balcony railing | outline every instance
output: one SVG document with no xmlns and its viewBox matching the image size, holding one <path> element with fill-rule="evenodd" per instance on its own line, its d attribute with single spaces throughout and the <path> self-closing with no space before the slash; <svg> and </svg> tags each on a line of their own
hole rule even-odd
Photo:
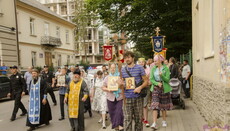
<svg viewBox="0 0 230 131">
<path fill-rule="evenodd" d="M 50 46 L 57 47 L 62 45 L 61 39 L 59 38 L 54 37 L 50 36 L 42 36 L 41 39 L 41 45 L 48 46 Z"/>
</svg>

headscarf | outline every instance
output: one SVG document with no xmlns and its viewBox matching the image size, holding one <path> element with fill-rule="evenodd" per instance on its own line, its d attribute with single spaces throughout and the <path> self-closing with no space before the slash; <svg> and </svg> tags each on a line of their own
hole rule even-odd
<svg viewBox="0 0 230 131">
<path fill-rule="evenodd" d="M 164 62 L 165 59 L 164 58 L 161 54 L 158 54 L 154 56 L 154 61 L 156 61 L 161 60 L 159 61 Z"/>
<path fill-rule="evenodd" d="M 120 76 L 120 74 L 118 70 L 118 67 L 115 63 L 116 68 L 114 73 L 113 75 L 110 71 L 109 76 Z M 117 91 L 113 91 L 113 95 L 114 94 L 116 98 L 118 98 L 120 93 L 121 93 L 121 89 L 117 88 L 119 89 Z"/>
</svg>

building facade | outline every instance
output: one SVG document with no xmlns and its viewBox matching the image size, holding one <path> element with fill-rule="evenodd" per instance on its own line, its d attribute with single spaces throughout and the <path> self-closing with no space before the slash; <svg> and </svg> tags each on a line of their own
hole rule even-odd
<svg viewBox="0 0 230 131">
<path fill-rule="evenodd" d="M 106 42 L 108 38 L 109 40 L 108 36 L 110 31 L 104 26 L 100 26 L 100 27 L 97 25 L 101 24 L 99 20 L 95 19 L 88 19 L 90 20 L 86 21 L 88 23 L 86 29 L 87 35 L 84 40 L 77 41 L 75 44 L 76 44 L 76 53 L 75 51 L 76 60 L 79 64 L 82 61 L 86 61 L 86 60 L 92 65 L 97 65 L 104 64 L 105 62 L 103 58 L 102 46 L 107 43 Z M 75 17 L 75 9 L 80 6 L 76 6 L 76 0 L 37 0 L 54 12 L 60 15 L 64 18 L 70 21 L 72 21 Z M 80 0 L 78 0 L 77 4 L 84 4 L 84 1 Z"/>
<path fill-rule="evenodd" d="M 17 65 L 18 65 L 18 51 L 17 34 L 16 17 L 15 0 L 0 0 L 0 64 L 6 63 L 5 64 L 6 66 Z"/>
<path fill-rule="evenodd" d="M 230 0 L 223 0 L 219 1 L 213 0 L 192 0 L 193 34 L 193 100 L 197 105 L 201 113 L 205 118 L 209 122 L 219 121 L 225 124 L 230 124 Z"/>
<path fill-rule="evenodd" d="M 51 11 L 45 6 L 38 2 L 34 0 L 18 0 L 17 3 L 18 32 L 19 42 L 19 64 L 24 68 L 29 67 L 27 66 L 41 67 L 45 65 L 56 67 L 57 66 L 76 64 L 74 50 L 74 45 L 75 41 L 74 36 L 74 32 L 75 24 L 65 19 Z"/>
</svg>

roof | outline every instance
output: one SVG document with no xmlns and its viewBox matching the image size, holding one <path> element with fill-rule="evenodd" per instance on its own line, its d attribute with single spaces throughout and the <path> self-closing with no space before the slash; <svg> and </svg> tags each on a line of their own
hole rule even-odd
<svg viewBox="0 0 230 131">
<path fill-rule="evenodd" d="M 72 22 L 65 19 L 59 15 L 52 11 L 47 7 L 39 2 L 35 0 L 17 0 L 23 3 L 38 9 L 43 11 L 49 14 L 59 18 L 60 19 L 61 19 L 69 23 L 76 25 L 76 24 Z"/>
</svg>

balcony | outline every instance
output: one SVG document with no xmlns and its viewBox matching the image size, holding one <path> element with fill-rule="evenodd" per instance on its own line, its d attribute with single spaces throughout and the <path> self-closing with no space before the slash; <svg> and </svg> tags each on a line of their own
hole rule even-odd
<svg viewBox="0 0 230 131">
<path fill-rule="evenodd" d="M 46 46 L 54 47 L 58 47 L 62 45 L 61 39 L 59 38 L 54 37 L 50 36 L 42 36 L 41 39 L 41 45 Z"/>
</svg>

